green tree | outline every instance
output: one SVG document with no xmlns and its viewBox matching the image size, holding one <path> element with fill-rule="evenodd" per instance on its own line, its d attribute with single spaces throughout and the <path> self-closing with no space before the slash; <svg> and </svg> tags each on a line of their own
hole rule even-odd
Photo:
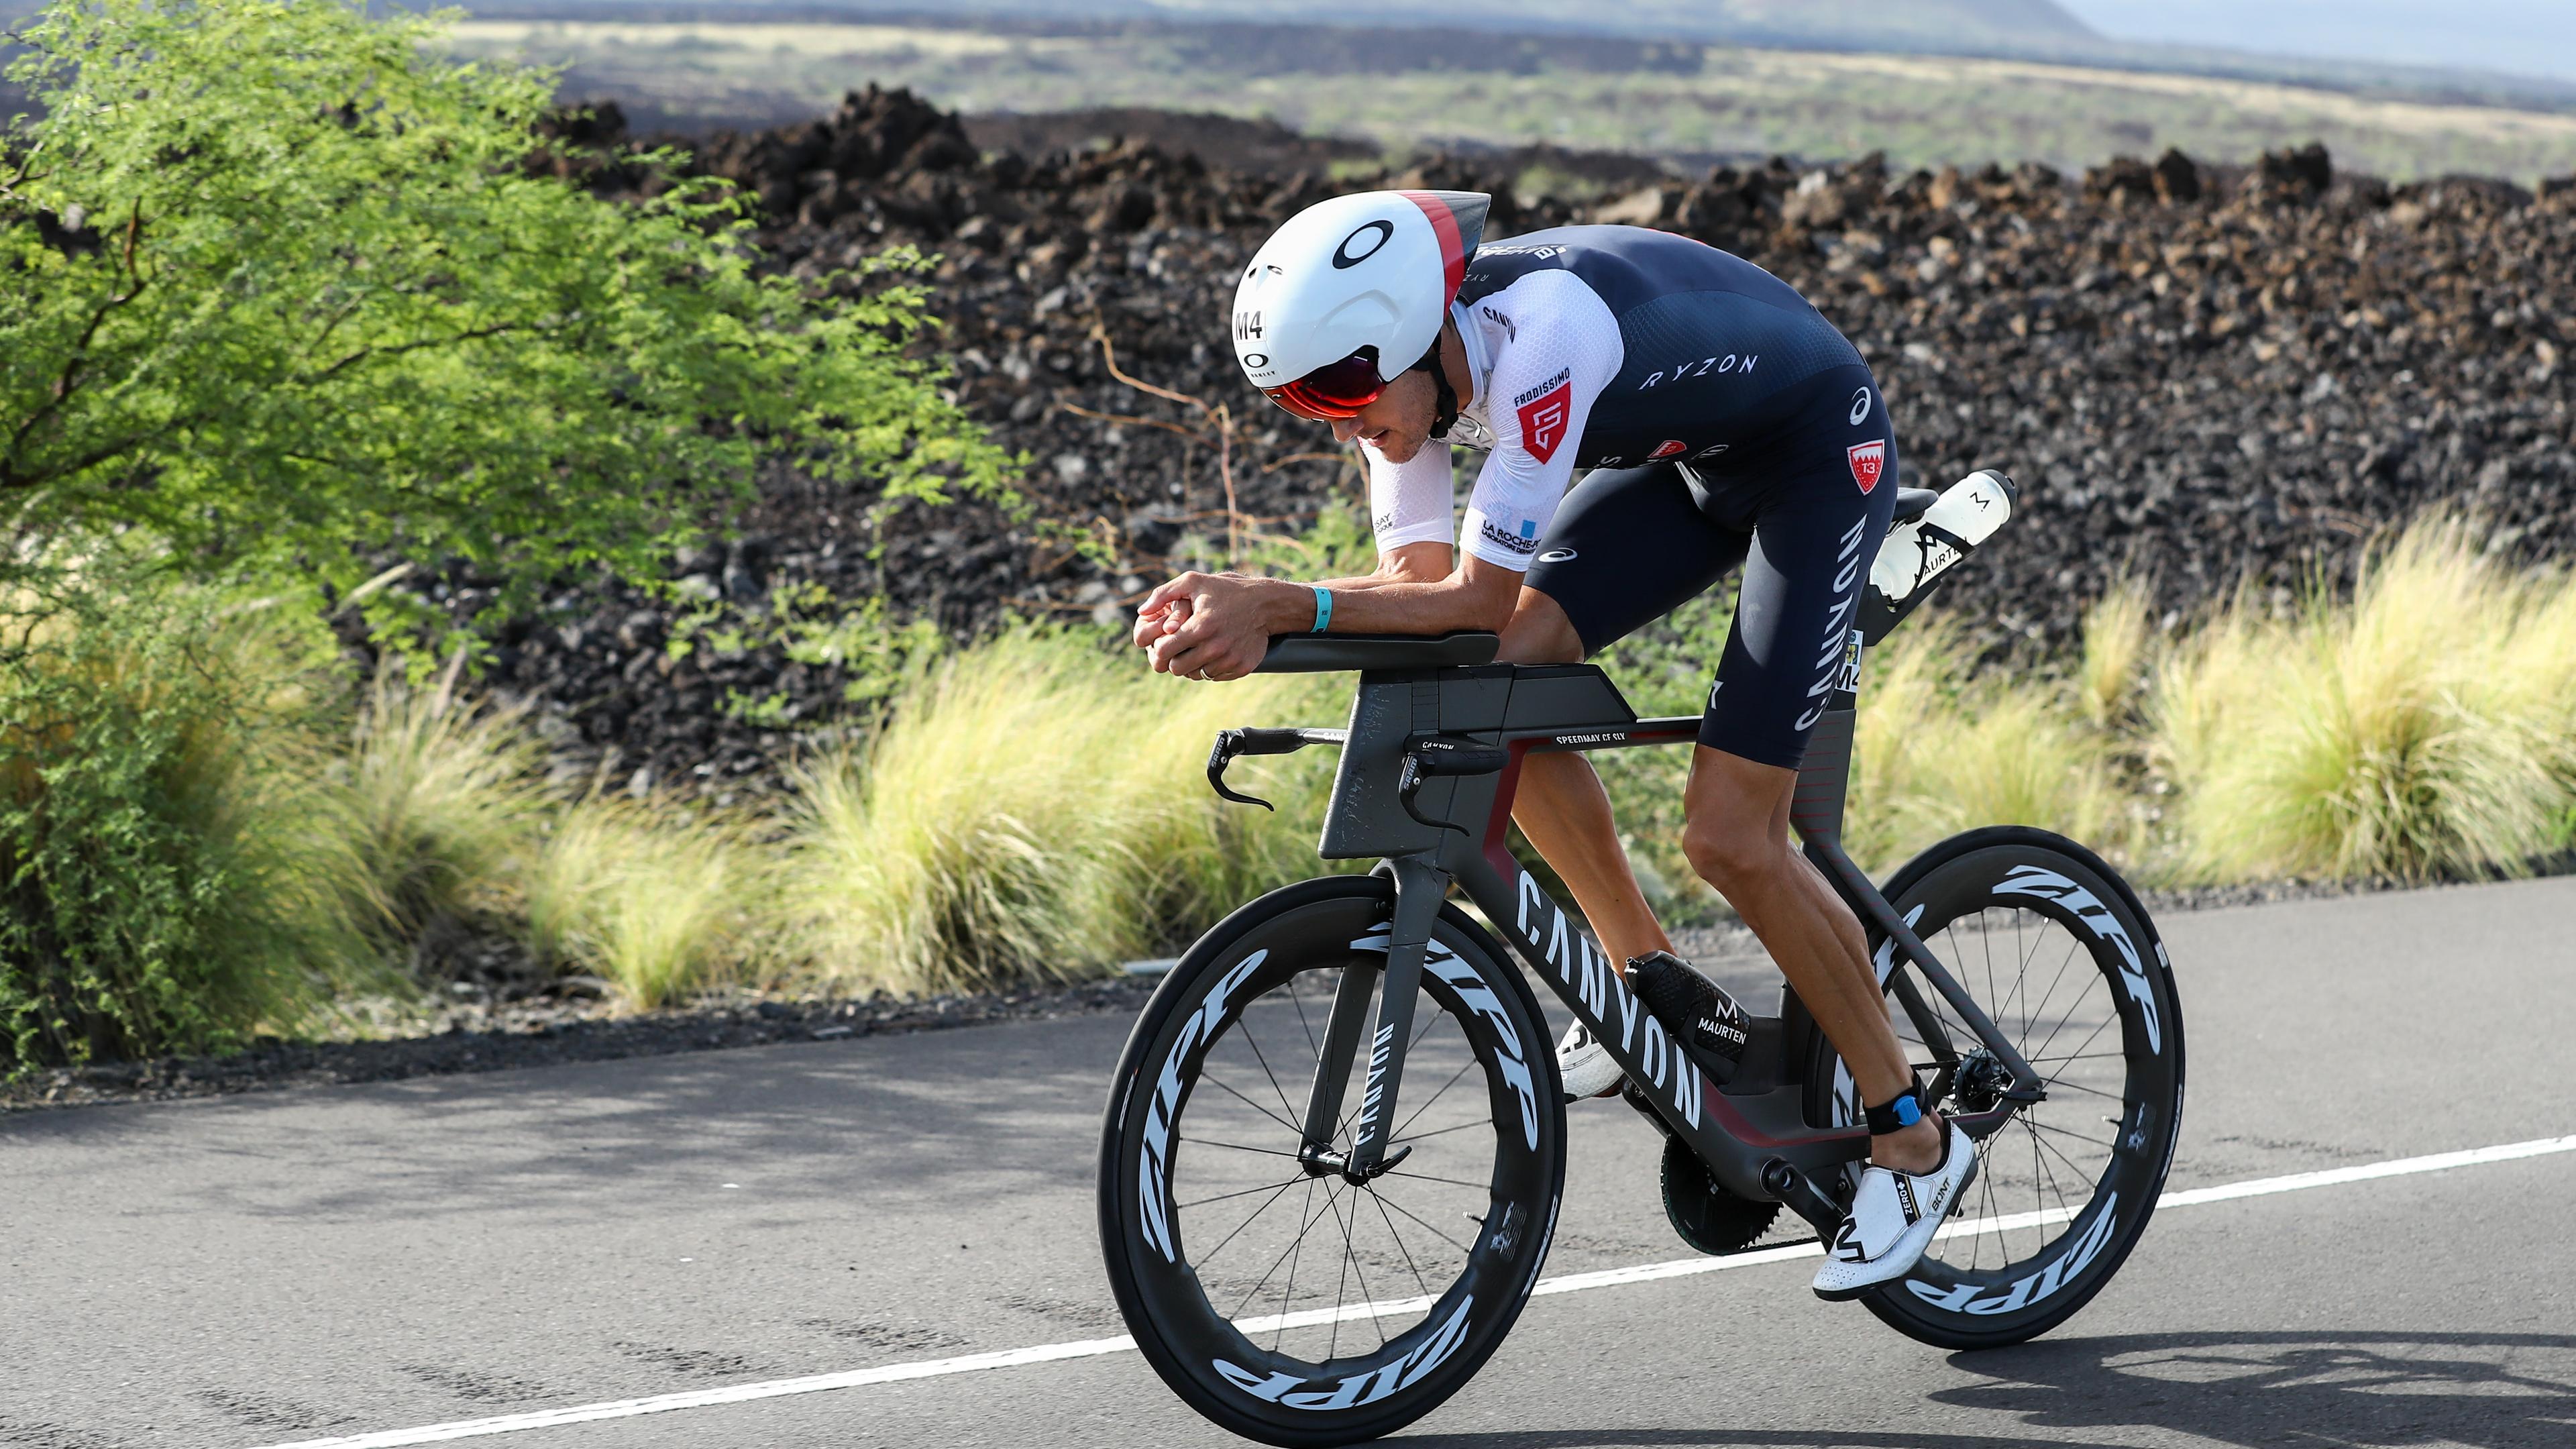
<svg viewBox="0 0 2576 1449">
<path fill-rule="evenodd" d="M 928 322 L 907 255 L 812 284 L 757 272 L 744 201 L 722 182 L 683 179 L 642 203 L 607 202 L 529 162 L 550 76 L 439 59 L 446 16 L 373 18 L 340 0 L 59 0 L 23 26 L 10 76 L 42 109 L 0 131 L 0 545 L 16 570 L 121 536 L 191 569 L 348 590 L 387 549 L 421 560 L 460 558 L 504 582 L 503 607 L 523 604 L 543 577 L 588 564 L 651 579 L 679 533 L 750 488 L 757 464 L 783 456 L 816 477 L 933 502 L 960 491 L 1012 503 L 1004 457 L 950 404 L 916 342 Z"/>
</svg>

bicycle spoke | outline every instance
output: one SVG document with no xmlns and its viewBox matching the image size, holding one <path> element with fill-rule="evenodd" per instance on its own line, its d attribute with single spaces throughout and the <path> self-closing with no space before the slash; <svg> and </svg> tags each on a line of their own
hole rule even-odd
<svg viewBox="0 0 2576 1449">
<path fill-rule="evenodd" d="M 1296 977 L 1292 975 L 1284 987 L 1310 1044 L 1310 1049 L 1319 1060 L 1322 1055 L 1320 1039 L 1316 1037 L 1307 1014 L 1303 1008 L 1302 1001 L 1296 990 Z"/>
<path fill-rule="evenodd" d="M 2081 941 L 2069 932 L 2069 943 L 2067 952 L 2049 986 L 2036 1006 L 2030 1009 L 2023 1018 L 2025 1026 L 2043 1014 L 2049 1002 L 2053 1000 L 2055 992 L 2071 965 Z M 2028 1038 L 2026 1031 L 2021 1040 L 2026 1043 Z M 2044 1042 L 2040 1049 L 2044 1051 L 2047 1046 Z"/>
<path fill-rule="evenodd" d="M 2049 1036 L 2040 1041 L 2039 1048 L 2044 1053 L 2072 1021 L 2077 1011 L 2090 997 L 2090 993 L 2080 990 L 2077 999 L 2071 1003 L 2065 1014 L 2051 1030 Z M 2117 1001 L 2113 1001 L 2109 1015 L 2105 1020 L 2117 1020 Z M 2100 985 L 2098 973 L 2091 984 Z"/>
<path fill-rule="evenodd" d="M 1255 1101 L 1247 1097 L 1229 1084 L 1209 1073 L 1203 1065 L 1199 1080 L 1213 1085 L 1292 1133 L 1302 1134 L 1294 1124 Z"/>
<path fill-rule="evenodd" d="M 1293 1253 L 1298 1242 L 1302 1241 L 1306 1228 L 1311 1226 L 1311 1219 L 1304 1216 L 1312 1207 L 1314 1189 L 1319 1179 L 1310 1178 L 1307 1183 L 1308 1191 L 1301 1209 L 1301 1227 L 1298 1237 L 1292 1240 L 1288 1248 L 1282 1250 L 1262 1276 L 1245 1294 L 1232 1311 L 1224 1315 L 1230 1320 L 1236 1317 L 1266 1285 Z"/>
<path fill-rule="evenodd" d="M 1416 1108 L 1395 1131 L 1389 1134 L 1390 1143 L 1416 1120 L 1471 1068 L 1477 1065 L 1475 1058 L 1471 1055 L 1468 1060 L 1427 1099 Z"/>
<path fill-rule="evenodd" d="M 1275 1074 L 1270 1067 L 1252 1031 L 1248 1011 L 1237 1021 L 1237 1028 L 1246 1044 L 1250 1048 L 1273 1088 L 1285 1116 L 1280 1119 L 1287 1126 L 1287 1119 L 1298 1116 L 1297 1110 L 1289 1101 Z M 1292 1126 L 1291 1131 L 1300 1130 Z"/>
<path fill-rule="evenodd" d="M 1276 1156 L 1296 1160 L 1297 1154 L 1278 1150 L 1253 1147 L 1233 1143 L 1183 1136 L 1179 1140 L 1188 1143 L 1250 1153 Z"/>
<path fill-rule="evenodd" d="M 1346 1271 L 1357 1279 L 1363 1303 L 1373 1301 L 1374 1297 L 1366 1283 L 1365 1270 L 1356 1257 L 1354 1224 L 1357 1220 L 1357 1192 L 1351 1194 L 1353 1201 L 1342 1205 L 1350 1211 L 1346 1218 L 1336 1211 L 1344 1231 L 1345 1245 L 1344 1254 Z M 1332 1341 L 1328 1346 L 1327 1359 L 1332 1357 L 1338 1338 L 1339 1311 L 1345 1301 L 1337 1284 L 1335 1332 Z M 1380 1327 L 1377 1332 L 1381 1348 L 1387 1341 Z M 1378 1321 L 1373 1314 L 1369 1320 L 1374 1327 Z"/>
<path fill-rule="evenodd" d="M 2044 1145 L 2062 1161 L 2066 1160 L 2063 1155 L 2047 1144 L 2034 1131 L 2028 1133 L 2033 1145 L 2035 1169 L 2044 1177 L 2051 1192 L 2056 1196 L 2059 1208 L 2071 1220 L 2075 1214 L 2067 1202 L 2062 1188 L 2055 1176 L 2054 1169 L 2048 1166 L 2040 1151 Z M 2068 1166 L 2073 1170 L 2074 1165 L 2069 1161 Z"/>
<path fill-rule="evenodd" d="M 2052 1143 L 2048 1143 L 2034 1132 L 2032 1136 L 2034 1141 L 2043 1146 L 2069 1167 L 2070 1171 L 2082 1175 L 2084 1171 Z"/>
<path fill-rule="evenodd" d="M 1257 1186 L 1174 1204 L 1174 1210 L 1188 1209 L 1255 1193 L 1294 1186 L 1305 1176 L 1301 1173 L 1299 1177 L 1274 1184 L 1265 1183 Z"/>
<path fill-rule="evenodd" d="M 2023 1118 L 2023 1124 L 2037 1131 L 2045 1131 L 2107 1149 L 2113 1147 L 2113 1139 L 2095 1139 L 2063 1127 Z"/>
<path fill-rule="evenodd" d="M 1329 1337 L 1324 1361 L 1330 1362 L 1337 1354 L 1340 1310 L 1344 1302 L 1350 1269 L 1353 1263 L 1348 1222 L 1337 1208 L 1328 1200 L 1328 1207 L 1332 1212 L 1337 1225 L 1341 1227 L 1344 1235 L 1344 1248 L 1337 1278 L 1334 1313 L 1329 1321 Z"/>
<path fill-rule="evenodd" d="M 1276 1192 L 1223 1239 L 1203 1257 L 1198 1260 L 1195 1266 L 1202 1269 L 1216 1257 L 1256 1220 L 1266 1213 L 1289 1189 L 1295 1186 L 1297 1180 L 1292 1179 L 1279 1187 Z"/>
<path fill-rule="evenodd" d="M 2115 1008 L 2112 1013 L 2094 1027 L 2084 1040 L 2076 1044 L 2069 1056 L 2087 1051 L 2106 1028 L 2120 1019 Z M 2040 1044 L 2043 1052 L 2054 1042 L 2055 1034 L 2049 1040 Z"/>
<path fill-rule="evenodd" d="M 1416 1279 L 1418 1288 L 1424 1297 L 1429 1298 L 1433 1296 L 1419 1268 L 1387 1210 L 1386 1202 L 1373 1188 L 1364 1184 L 1368 1197 L 1378 1210 L 1407 1265 L 1408 1269 Z"/>
<path fill-rule="evenodd" d="M 1490 1121 L 1476 1120 L 1456 1124 L 1404 1137 L 1391 1137 L 1388 1144 L 1390 1148 L 1401 1144 L 1418 1142 L 1459 1131 L 1490 1126 Z"/>
<path fill-rule="evenodd" d="M 1379 1200 L 1386 1205 L 1457 1249 L 1460 1253 L 1472 1256 L 1472 1249 L 1454 1239 L 1434 1225 L 1409 1210 L 1401 1203 L 1381 1193 L 1375 1193 Z"/>
<path fill-rule="evenodd" d="M 1400 1169 L 1389 1169 L 1381 1175 L 1434 1182 L 1481 1191 L 1491 1192 L 1491 1183 L 1480 1183 L 1442 1176 L 1404 1171 Z"/>
</svg>

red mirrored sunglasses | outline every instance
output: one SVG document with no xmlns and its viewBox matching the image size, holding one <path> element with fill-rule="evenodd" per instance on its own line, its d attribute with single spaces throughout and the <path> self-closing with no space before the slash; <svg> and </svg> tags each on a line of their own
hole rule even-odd
<svg viewBox="0 0 2576 1449">
<path fill-rule="evenodd" d="M 1378 375 L 1378 348 L 1369 345 L 1340 360 L 1318 368 L 1292 382 L 1262 391 L 1276 404 L 1295 415 L 1314 420 L 1327 421 L 1352 418 L 1382 395 L 1390 383 Z"/>
</svg>

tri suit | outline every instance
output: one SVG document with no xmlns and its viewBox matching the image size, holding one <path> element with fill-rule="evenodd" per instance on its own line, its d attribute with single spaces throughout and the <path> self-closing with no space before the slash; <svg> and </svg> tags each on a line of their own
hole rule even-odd
<svg viewBox="0 0 2576 1449">
<path fill-rule="evenodd" d="M 1473 556 L 1518 572 L 1563 608 L 1589 655 L 1703 592 L 1741 563 L 1740 596 L 1698 737 L 1701 744 L 1759 762 L 1795 768 L 1838 675 L 1862 587 L 1894 506 L 1898 457 L 1886 407 L 1856 348 L 1795 291 L 1754 264 L 1681 236 L 1629 226 L 1577 226 L 1537 232 L 1479 247 L 1452 308 L 1474 384 L 1449 441 L 1490 451 L 1456 529 L 1448 449 L 1429 444 L 1403 465 L 1370 454 L 1370 506 L 1379 549 L 1455 538 Z"/>
</svg>

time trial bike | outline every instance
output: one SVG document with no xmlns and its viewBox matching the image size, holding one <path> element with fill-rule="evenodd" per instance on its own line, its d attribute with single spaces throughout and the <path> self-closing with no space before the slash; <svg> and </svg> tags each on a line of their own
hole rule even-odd
<svg viewBox="0 0 2576 1449">
<path fill-rule="evenodd" d="M 1099 1162 L 1098 1225 L 1114 1296 L 1146 1360 L 1191 1407 L 1229 1431 L 1282 1446 L 1348 1444 L 1408 1425 L 1458 1391 L 1499 1345 L 1539 1281 L 1557 1222 L 1565 1166 L 1566 1108 L 1533 977 L 1605 1045 L 1627 1074 L 1626 1096 L 1664 1133 L 1663 1197 L 1679 1236 L 1704 1253 L 1743 1252 L 1770 1233 L 1782 1204 L 1827 1237 L 1841 1219 L 1869 1144 L 1849 1072 L 1785 984 L 1774 1013 L 1754 1013 L 1740 1061 L 1707 1054 L 1648 1012 L 1579 923 L 1508 851 L 1505 828 L 1526 755 L 1690 742 L 1698 717 L 1638 718 L 1599 667 L 1494 665 L 1495 635 L 1290 636 L 1272 642 L 1263 670 L 1358 672 L 1346 727 L 1225 730 L 1207 766 L 1220 795 L 1233 759 L 1331 743 L 1342 751 L 1319 844 L 1325 859 L 1378 859 L 1373 873 L 1310 879 L 1245 904 L 1195 942 L 1154 994 L 1126 1044 L 1106 1111 Z M 1804 849 L 1864 924 L 1899 1034 L 1935 1105 L 1980 1141 L 1981 1174 L 1917 1269 L 1861 1300 L 1898 1332 L 1950 1349 L 2016 1344 L 2061 1323 L 2108 1283 L 2148 1223 L 2174 1154 L 2183 1095 L 2182 1025 L 2166 951 L 2136 893 L 2092 850 L 2041 829 L 1991 826 L 1942 840 L 1876 886 L 1841 846 L 1861 652 L 1887 634 L 1974 541 L 1923 524 L 1934 493 L 1904 489 L 1889 544 L 1924 551 L 1902 598 L 1873 584 L 1799 775 L 1791 817 Z"/>
</svg>

